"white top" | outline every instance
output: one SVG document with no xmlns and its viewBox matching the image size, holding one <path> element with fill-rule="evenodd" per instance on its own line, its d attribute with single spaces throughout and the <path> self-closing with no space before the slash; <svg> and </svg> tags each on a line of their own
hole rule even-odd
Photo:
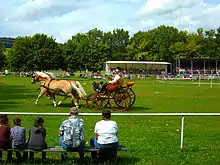
<svg viewBox="0 0 220 165">
<path fill-rule="evenodd" d="M 112 81 L 109 81 L 109 83 L 117 83 L 117 82 L 120 78 L 119 73 L 118 75 L 117 73 Z"/>
<path fill-rule="evenodd" d="M 94 132 L 98 134 L 98 138 L 97 142 L 100 144 L 108 144 L 118 142 L 117 134 L 118 130 L 117 123 L 115 121 L 109 120 L 105 121 L 107 120 L 102 120 L 96 123 Z"/>
<path fill-rule="evenodd" d="M 168 65 L 172 63 L 164 62 L 160 62 L 146 61 L 108 61 L 105 63 L 110 64 L 160 64 L 158 65 L 162 64 L 161 65 L 165 64 Z"/>
</svg>

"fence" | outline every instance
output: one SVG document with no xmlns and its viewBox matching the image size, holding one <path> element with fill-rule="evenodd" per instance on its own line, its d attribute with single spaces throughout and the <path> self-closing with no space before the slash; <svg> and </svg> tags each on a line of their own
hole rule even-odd
<svg viewBox="0 0 220 165">
<path fill-rule="evenodd" d="M 113 113 L 110 115 L 115 116 L 182 116 L 181 123 L 181 127 L 180 144 L 180 149 L 183 150 L 184 134 L 184 117 L 187 116 L 220 116 L 220 113 Z M 0 114 L 15 115 L 32 115 L 37 116 L 35 115 L 50 116 L 66 116 L 70 114 L 66 113 L 43 113 L 25 112 L 0 112 Z M 80 116 L 99 116 L 102 114 L 100 113 L 79 113 Z"/>
</svg>

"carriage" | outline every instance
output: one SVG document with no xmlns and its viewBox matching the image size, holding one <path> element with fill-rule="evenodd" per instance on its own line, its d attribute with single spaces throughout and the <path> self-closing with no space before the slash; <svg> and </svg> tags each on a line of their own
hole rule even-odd
<svg viewBox="0 0 220 165">
<path fill-rule="evenodd" d="M 134 92 L 132 88 L 135 83 L 136 82 L 128 82 L 124 85 L 124 78 L 119 79 L 117 83 L 107 85 L 106 88 L 103 88 L 104 85 L 102 81 L 100 82 L 95 82 L 93 83 L 93 87 L 94 93 L 88 95 L 88 97 L 79 81 L 71 80 L 58 80 L 54 79 L 50 74 L 47 73 L 37 72 L 36 73 L 32 75 L 32 83 L 39 82 L 41 82 L 40 94 L 39 94 L 37 99 L 35 102 L 36 105 L 38 102 L 40 97 L 45 94 L 52 98 L 54 105 L 55 106 L 59 105 L 68 97 L 72 97 L 72 102 L 77 106 L 80 99 L 86 100 L 86 101 L 88 108 L 93 109 L 93 110 L 107 108 L 109 107 L 114 110 L 119 110 L 123 111 L 127 110 L 132 107 L 132 106 L 135 102 L 136 97 Z M 55 95 L 60 95 L 65 96 L 63 100 L 58 102 L 58 105 L 55 99 Z M 73 93 L 71 92 L 76 91 Z"/>
<path fill-rule="evenodd" d="M 93 82 L 93 87 L 94 93 L 88 95 L 86 101 L 88 108 L 95 110 L 99 109 L 108 108 L 108 107 L 114 110 L 126 111 L 127 110 L 132 107 L 132 106 L 135 102 L 136 97 L 135 93 L 132 88 L 135 83 L 136 82 L 126 82 L 124 85 L 124 79 L 122 78 L 115 84 L 111 84 L 107 85 L 107 87 L 103 89 L 103 85 L 104 85 L 102 81 L 100 82 Z"/>
</svg>

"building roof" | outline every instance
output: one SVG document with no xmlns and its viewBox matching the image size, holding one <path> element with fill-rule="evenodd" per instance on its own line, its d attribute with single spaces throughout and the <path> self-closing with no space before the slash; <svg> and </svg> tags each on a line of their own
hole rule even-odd
<svg viewBox="0 0 220 165">
<path fill-rule="evenodd" d="M 172 63 L 164 62 L 159 62 L 145 61 L 108 61 L 105 63 L 110 64 L 149 64 L 156 65 L 154 64 L 161 65 L 168 65 Z"/>
</svg>

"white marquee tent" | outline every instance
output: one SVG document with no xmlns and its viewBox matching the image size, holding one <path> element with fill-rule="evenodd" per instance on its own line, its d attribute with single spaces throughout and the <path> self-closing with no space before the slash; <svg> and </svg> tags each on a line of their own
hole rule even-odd
<svg viewBox="0 0 220 165">
<path fill-rule="evenodd" d="M 119 67 L 123 70 L 137 69 L 142 70 L 153 70 L 151 69 L 164 70 L 167 74 L 168 65 L 171 65 L 171 63 L 165 62 L 160 62 L 144 61 L 107 61 L 105 64 L 105 70 L 106 74 L 111 74 L 111 70 L 116 69 L 114 68 Z"/>
</svg>

